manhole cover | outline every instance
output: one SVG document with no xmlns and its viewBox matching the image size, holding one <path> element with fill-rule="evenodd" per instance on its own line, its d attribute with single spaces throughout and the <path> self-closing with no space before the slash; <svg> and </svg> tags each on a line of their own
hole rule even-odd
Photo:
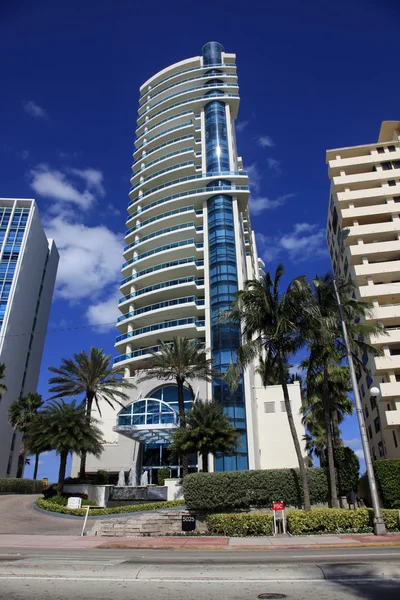
<svg viewBox="0 0 400 600">
<path fill-rule="evenodd" d="M 259 595 L 258 596 L 259 599 L 272 600 L 284 598 L 286 598 L 286 596 L 285 594 L 277 593 L 263 593 Z"/>
</svg>

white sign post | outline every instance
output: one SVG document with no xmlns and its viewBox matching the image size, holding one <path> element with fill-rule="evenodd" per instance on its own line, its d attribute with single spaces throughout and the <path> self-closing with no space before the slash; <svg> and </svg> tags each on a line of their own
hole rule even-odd
<svg viewBox="0 0 400 600">
<path fill-rule="evenodd" d="M 277 512 L 280 512 L 283 524 L 283 533 L 286 534 L 285 512 L 285 504 L 282 500 L 278 502 L 273 502 L 272 504 L 273 518 L 274 532 L 274 536 L 278 533 L 277 528 Z"/>
</svg>

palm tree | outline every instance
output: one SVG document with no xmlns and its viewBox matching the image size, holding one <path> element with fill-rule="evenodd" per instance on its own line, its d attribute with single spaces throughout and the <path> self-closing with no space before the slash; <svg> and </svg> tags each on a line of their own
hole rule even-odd
<svg viewBox="0 0 400 600">
<path fill-rule="evenodd" d="M 193 452 L 196 452 L 202 455 L 203 472 L 208 472 L 208 457 L 210 453 L 214 455 L 218 452 L 233 452 L 236 448 L 237 442 L 240 436 L 230 422 L 224 411 L 223 407 L 218 401 L 205 401 L 198 399 L 193 405 L 191 410 L 187 414 L 185 428 L 178 428 L 171 436 L 171 445 L 169 449 L 172 456 L 175 457 Z"/>
<path fill-rule="evenodd" d="M 174 337 L 172 343 L 167 343 L 157 340 L 160 350 L 150 352 L 151 356 L 144 367 L 139 370 L 145 373 L 139 377 L 139 382 L 154 379 L 166 381 L 176 381 L 180 424 L 181 429 L 186 427 L 186 420 L 184 400 L 184 388 L 185 382 L 194 397 L 193 389 L 190 382 L 197 379 L 209 382 L 214 377 L 220 376 L 219 372 L 212 367 L 212 359 L 208 357 L 207 351 L 199 340 L 178 337 Z M 186 475 L 188 471 L 188 458 L 187 453 L 182 455 L 182 475 Z"/>
<path fill-rule="evenodd" d="M 260 356 L 264 358 L 266 371 L 277 371 L 279 383 L 282 387 L 288 421 L 298 461 L 304 496 L 305 510 L 311 510 L 309 489 L 304 459 L 295 427 L 288 389 L 288 371 L 287 366 L 289 357 L 298 351 L 305 343 L 302 333 L 304 325 L 308 318 L 306 313 L 312 308 L 310 300 L 310 291 L 304 277 L 298 277 L 292 280 L 284 293 L 280 292 L 280 282 L 283 275 L 283 266 L 279 264 L 273 279 L 269 272 L 263 279 L 247 281 L 243 290 L 237 292 L 233 307 L 225 316 L 227 320 L 241 325 L 243 334 L 243 344 L 237 352 L 237 364 L 230 367 L 226 376 L 232 389 L 236 386 L 242 370 Z"/>
<path fill-rule="evenodd" d="M 103 349 L 91 347 L 89 355 L 84 351 L 73 355 L 73 359 L 62 359 L 60 368 L 50 367 L 49 370 L 57 376 L 49 378 L 51 399 L 84 395 L 83 400 L 86 410 L 86 416 L 89 423 L 92 417 L 93 404 L 94 402 L 101 417 L 100 401 L 103 400 L 113 408 L 115 402 L 123 407 L 122 401 L 127 401 L 129 397 L 124 390 L 135 388 L 134 384 L 123 378 L 123 368 L 113 368 L 111 361 L 111 356 L 104 353 Z M 79 477 L 84 478 L 86 471 L 86 453 L 82 451 Z"/>
<path fill-rule="evenodd" d="M 305 334 L 308 340 L 310 353 L 308 363 L 306 386 L 308 397 L 314 396 L 317 391 L 322 392 L 324 423 L 326 439 L 326 450 L 330 482 L 331 504 L 334 508 L 339 507 L 333 447 L 332 416 L 333 412 L 331 383 L 335 367 L 342 362 L 345 355 L 345 351 L 342 334 L 339 310 L 332 274 L 328 273 L 322 277 L 316 276 L 311 285 L 314 302 L 314 308 L 306 326 L 307 331 Z M 383 329 L 370 323 L 361 322 L 368 314 L 370 310 L 370 304 L 358 301 L 353 297 L 354 285 L 343 280 L 338 283 L 345 318 L 353 348 L 356 354 L 357 363 L 363 365 L 357 357 L 358 351 L 380 354 L 367 341 L 371 335 L 379 332 Z M 322 382 L 315 377 L 319 372 L 322 376 Z"/>
<path fill-rule="evenodd" d="M 15 429 L 21 432 L 23 435 L 22 443 L 20 449 L 18 461 L 17 477 L 22 477 L 26 458 L 28 452 L 28 448 L 25 442 L 25 438 L 28 433 L 36 414 L 43 404 L 43 400 L 41 395 L 36 393 L 31 392 L 24 396 L 20 396 L 18 400 L 14 401 L 9 408 L 9 424 Z M 37 475 L 38 455 L 36 452 L 35 468 L 35 472 Z"/>
<path fill-rule="evenodd" d="M 62 495 L 65 477 L 68 453 L 84 454 L 92 454 L 99 458 L 102 451 L 102 432 L 96 425 L 94 420 L 88 421 L 84 404 L 77 405 L 76 400 L 68 403 L 61 399 L 51 401 L 36 417 L 30 434 L 37 444 L 55 450 L 60 457 L 60 461 L 57 492 Z"/>
</svg>

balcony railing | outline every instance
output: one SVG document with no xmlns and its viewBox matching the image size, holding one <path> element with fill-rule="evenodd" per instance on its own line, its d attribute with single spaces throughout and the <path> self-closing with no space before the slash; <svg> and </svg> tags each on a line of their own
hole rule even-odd
<svg viewBox="0 0 400 600">
<path fill-rule="evenodd" d="M 204 245 L 202 242 L 196 243 L 194 239 L 187 239 L 189 240 L 184 240 L 163 246 L 150 250 L 135 257 L 123 264 L 122 269 L 129 265 L 137 262 L 143 259 L 156 254 L 169 250 L 189 245 L 194 245 L 195 247 L 200 249 L 204 247 Z"/>
<path fill-rule="evenodd" d="M 117 337 L 116 339 L 116 343 L 143 334 L 170 328 L 179 327 L 186 325 L 193 324 L 198 328 L 205 327 L 205 320 L 199 320 L 194 317 L 189 317 L 191 318 L 187 318 L 169 321 L 164 322 L 140 328 Z"/>
<path fill-rule="evenodd" d="M 144 207 L 139 210 L 135 211 L 126 222 L 127 224 L 133 219 L 139 215 L 154 207 L 165 203 L 177 198 L 191 196 L 206 193 L 223 192 L 224 194 L 228 194 L 235 191 L 245 191 L 249 192 L 249 186 L 240 186 L 232 185 L 230 186 L 217 186 L 202 188 L 196 190 L 192 190 L 187 192 L 181 192 L 167 197 L 151 203 Z"/>
<path fill-rule="evenodd" d="M 148 235 L 141 238 L 131 244 L 130 243 L 130 247 L 134 247 L 144 242 L 157 237 L 164 235 L 164 234 L 184 229 L 195 228 L 197 234 L 203 231 L 203 226 L 195 227 L 195 222 L 189 222 L 160 230 Z M 123 268 L 135 261 L 129 260 L 122 265 L 122 269 Z"/>
<path fill-rule="evenodd" d="M 145 192 L 138 198 L 128 203 L 128 208 L 137 202 L 141 201 L 142 199 L 151 194 L 162 189 L 164 189 L 183 182 L 195 180 L 200 180 L 206 178 L 232 177 L 237 176 L 247 176 L 247 171 L 223 171 L 221 172 L 210 172 L 194 175 L 188 176 L 174 180 L 168 182 L 155 187 Z"/>
<path fill-rule="evenodd" d="M 134 153 L 135 153 L 146 146 L 151 142 L 171 132 L 195 125 L 190 121 L 184 123 L 174 127 L 168 129 L 163 131 L 148 139 L 140 145 L 136 147 Z"/>
<path fill-rule="evenodd" d="M 189 258 L 178 259 L 174 261 L 171 261 L 157 265 L 148 268 L 131 275 L 130 277 L 126 278 L 121 282 L 121 286 L 144 275 L 161 270 L 172 267 L 179 266 L 185 264 L 193 264 L 197 267 L 204 267 L 204 260 L 197 260 L 193 257 L 187 257 Z"/>
<path fill-rule="evenodd" d="M 155 164 L 163 161 L 176 155 L 194 151 L 193 147 L 186 147 L 184 149 L 170 153 L 152 161 L 149 163 L 145 165 L 138 171 L 133 173 L 130 178 L 132 181 L 132 178 L 142 171 Z M 138 163 L 145 159 L 146 157 L 139 159 L 132 164 L 132 168 Z"/>
<path fill-rule="evenodd" d="M 155 303 L 139 309 L 130 312 L 125 315 L 123 315 L 117 319 L 117 323 L 124 321 L 129 318 L 137 316 L 141 314 L 168 307 L 177 305 L 181 305 L 189 303 L 194 303 L 198 306 L 204 306 L 205 302 L 205 298 L 198 298 L 195 296 L 190 296 L 188 297 L 183 297 L 167 301 Z"/>
<path fill-rule="evenodd" d="M 236 65 L 234 64 L 214 63 L 216 64 L 196 67 L 179 72 L 169 76 L 159 81 L 155 86 L 143 93 L 139 99 L 139 102 L 148 95 L 149 92 L 155 89 L 159 86 L 163 84 L 167 81 L 171 79 L 191 72 L 203 70 L 211 70 L 212 67 L 232 67 L 236 68 Z"/>
<path fill-rule="evenodd" d="M 194 211 L 194 205 L 185 207 L 166 212 L 146 220 L 138 224 L 134 228 L 128 229 L 125 233 L 125 237 L 142 228 L 152 223 L 162 219 L 168 217 L 187 212 L 193 211 L 199 216 L 203 214 L 203 210 L 198 210 Z M 130 247 L 126 246 L 125 250 Z"/>
<path fill-rule="evenodd" d="M 150 286 L 143 288 L 132 293 L 119 299 L 118 304 L 120 304 L 128 300 L 133 299 L 138 296 L 151 292 L 166 288 L 193 282 L 197 286 L 204 286 L 204 279 L 198 279 L 194 276 L 187 277 L 171 280 Z M 124 317 L 121 316 L 119 320 L 123 320 Z"/>
<path fill-rule="evenodd" d="M 138 182 L 135 186 L 131 186 L 129 193 L 133 191 L 144 184 L 160 175 L 180 168 L 184 166 L 193 165 L 194 167 L 194 161 L 185 161 L 185 162 L 174 165 L 156 172 L 150 176 Z"/>
</svg>

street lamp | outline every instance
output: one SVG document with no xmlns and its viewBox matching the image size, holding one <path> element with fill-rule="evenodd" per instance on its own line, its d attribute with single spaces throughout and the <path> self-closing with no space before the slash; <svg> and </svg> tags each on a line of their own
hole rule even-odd
<svg viewBox="0 0 400 600">
<path fill-rule="evenodd" d="M 372 462 L 368 441 L 362 405 L 359 393 L 353 358 L 350 347 L 345 318 L 340 296 L 337 285 L 335 272 L 333 279 L 333 283 L 339 310 L 339 313 L 341 322 L 349 369 L 351 382 L 355 404 L 366 467 L 367 474 L 374 513 L 373 529 L 375 535 L 387 535 L 386 527 L 381 515 L 377 489 Z M 380 392 L 378 388 L 374 387 L 370 389 L 371 395 L 379 396 Z M 349 233 L 349 229 L 342 230 L 342 239 L 345 240 Z"/>
</svg>

